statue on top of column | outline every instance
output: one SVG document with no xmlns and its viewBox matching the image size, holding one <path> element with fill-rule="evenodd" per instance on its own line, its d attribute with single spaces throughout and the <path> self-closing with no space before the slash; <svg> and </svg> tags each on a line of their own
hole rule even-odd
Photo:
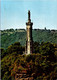
<svg viewBox="0 0 57 80">
<path fill-rule="evenodd" d="M 28 22 L 30 22 L 31 21 L 30 16 L 30 9 L 28 12 Z"/>
</svg>

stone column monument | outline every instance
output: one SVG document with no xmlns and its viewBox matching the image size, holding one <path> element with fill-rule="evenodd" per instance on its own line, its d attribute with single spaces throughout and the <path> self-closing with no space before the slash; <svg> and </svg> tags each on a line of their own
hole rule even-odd
<svg viewBox="0 0 57 80">
<path fill-rule="evenodd" d="M 26 55 L 31 54 L 32 54 L 33 50 L 33 45 L 32 47 L 33 43 L 32 32 L 32 27 L 33 23 L 31 22 L 30 15 L 30 11 L 28 11 L 28 22 L 26 22 L 26 30 L 27 32 L 26 41 L 25 54 L 28 54 Z"/>
</svg>

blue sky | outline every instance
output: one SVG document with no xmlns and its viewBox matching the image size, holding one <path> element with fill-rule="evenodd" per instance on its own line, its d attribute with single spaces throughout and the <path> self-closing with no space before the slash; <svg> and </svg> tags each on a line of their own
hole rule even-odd
<svg viewBox="0 0 57 80">
<path fill-rule="evenodd" d="M 8 29 L 13 28 L 14 29 L 25 28 L 26 30 L 26 24 L 28 16 L 27 12 L 28 14 L 28 10 L 32 11 L 31 12 L 31 20 L 33 23 L 33 28 L 38 28 L 36 29 L 40 28 L 38 29 L 44 29 L 45 26 L 47 29 L 57 29 L 57 0 L 1 0 L 1 29 L 3 30 L 4 29 Z"/>
</svg>

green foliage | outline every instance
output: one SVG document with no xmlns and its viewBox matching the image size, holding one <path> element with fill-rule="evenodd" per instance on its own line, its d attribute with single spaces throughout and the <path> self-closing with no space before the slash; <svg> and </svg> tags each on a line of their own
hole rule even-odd
<svg viewBox="0 0 57 80">
<path fill-rule="evenodd" d="M 49 55 L 53 53 L 54 53 L 55 49 L 54 51 L 54 47 L 53 44 L 49 43 L 50 42 L 44 43 L 42 41 L 40 48 L 40 50 L 41 54 L 45 55 Z"/>
<path fill-rule="evenodd" d="M 56 59 L 57 59 L 56 51 L 57 45 L 56 44 L 52 44 L 49 42 L 44 43 L 43 41 L 41 44 L 40 44 L 36 42 L 34 42 L 34 53 L 30 55 L 21 55 L 23 54 L 25 50 L 24 51 L 24 46 L 23 48 L 19 42 L 15 42 L 15 43 L 11 45 L 6 49 L 8 50 L 1 49 L 2 51 L 1 52 L 3 53 L 1 53 L 3 57 L 1 61 L 1 74 L 2 80 L 11 80 L 11 79 L 13 75 L 13 79 L 16 73 L 16 72 L 20 71 L 19 72 L 23 70 L 27 70 L 28 75 L 29 74 L 31 74 L 35 73 L 35 77 L 34 75 L 35 80 L 42 80 L 40 79 L 45 80 L 53 80 L 51 79 L 56 80 L 57 79 L 56 75 L 57 77 L 57 63 Z M 6 51 L 7 54 L 6 55 L 4 54 Z"/>
<path fill-rule="evenodd" d="M 33 42 L 33 53 L 38 53 L 39 51 L 39 46 L 40 46 L 39 42 Z"/>
<path fill-rule="evenodd" d="M 22 29 L 21 30 L 19 29 L 13 30 L 15 29 L 7 29 L 9 30 L 5 30 L 1 31 L 1 47 L 6 49 L 6 48 L 15 42 L 20 42 L 21 45 L 24 46 L 26 42 L 26 30 Z M 36 42 L 34 41 L 42 43 L 40 42 L 46 42 L 57 43 L 57 30 L 53 31 L 49 30 L 43 30 L 37 29 L 35 30 L 36 29 L 32 30 L 33 36 L 33 41 Z M 37 49 L 36 50 L 37 52 Z"/>
<path fill-rule="evenodd" d="M 16 56 L 18 54 L 23 54 L 24 49 L 25 48 L 21 46 L 19 42 L 15 42 L 15 43 L 9 46 L 7 50 L 7 53 L 10 54 L 12 53 L 13 55 L 15 52 Z"/>
<path fill-rule="evenodd" d="M 1 58 L 2 58 L 7 54 L 6 50 L 5 50 L 2 48 L 0 49 L 1 53 Z"/>
</svg>

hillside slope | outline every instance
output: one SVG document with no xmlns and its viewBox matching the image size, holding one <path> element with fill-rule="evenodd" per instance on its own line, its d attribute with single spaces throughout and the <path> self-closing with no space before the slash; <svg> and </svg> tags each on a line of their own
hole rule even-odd
<svg viewBox="0 0 57 80">
<path fill-rule="evenodd" d="M 1 30 L 1 46 L 2 48 L 6 48 L 10 45 L 15 42 L 20 42 L 22 46 L 23 45 L 24 46 L 26 42 L 26 30 L 24 29 L 14 29 L 16 30 L 12 29 L 8 29 L 6 30 Z M 32 29 L 33 37 L 33 41 L 42 42 L 46 42 L 57 43 L 57 30 L 50 30 L 38 29 L 34 29 L 33 31 Z"/>
</svg>

